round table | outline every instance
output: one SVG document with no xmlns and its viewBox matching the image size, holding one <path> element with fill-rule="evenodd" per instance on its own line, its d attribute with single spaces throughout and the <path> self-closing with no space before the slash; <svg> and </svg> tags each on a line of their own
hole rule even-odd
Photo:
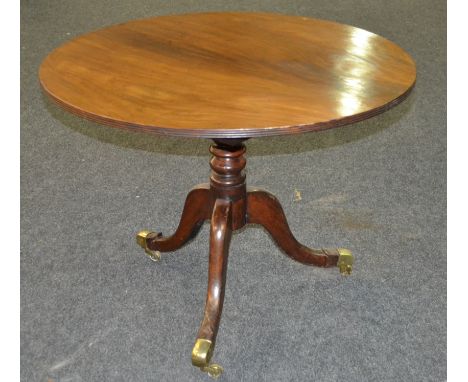
<svg viewBox="0 0 468 382">
<path fill-rule="evenodd" d="M 414 61 L 404 50 L 387 39 L 362 29 L 329 21 L 303 17 L 264 13 L 235 13 L 206 13 L 163 16 L 127 22 L 89 33 L 69 41 L 49 54 L 41 65 L 39 75 L 42 88 L 58 105 L 75 114 L 109 126 L 160 134 L 213 139 L 210 183 L 197 186 L 188 193 L 178 228 L 171 237 L 145 230 L 137 233 L 137 241 L 152 259 L 157 260 L 161 252 L 174 251 L 194 237 L 205 220 L 211 221 L 208 289 L 203 320 L 192 353 L 192 363 L 213 376 L 218 376 L 223 369 L 211 361 L 223 305 L 229 243 L 232 231 L 240 229 L 250 223 L 261 224 L 286 254 L 301 263 L 325 267 L 338 266 L 342 273 L 350 274 L 354 257 L 345 249 L 313 249 L 300 244 L 291 233 L 281 205 L 268 191 L 246 187 L 244 168 L 246 164 L 244 140 L 253 137 L 303 133 L 342 126 L 371 117 L 388 109 L 404 100 L 416 83 L 416 70 Z"/>
</svg>

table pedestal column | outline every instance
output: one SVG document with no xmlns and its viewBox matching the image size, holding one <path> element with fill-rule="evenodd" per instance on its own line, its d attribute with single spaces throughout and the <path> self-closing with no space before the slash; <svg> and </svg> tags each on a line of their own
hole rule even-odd
<svg viewBox="0 0 468 382">
<path fill-rule="evenodd" d="M 351 274 L 353 259 L 350 251 L 345 249 L 315 249 L 306 247 L 297 241 L 291 231 L 280 203 L 272 194 L 263 190 L 246 188 L 244 169 L 246 165 L 244 139 L 218 139 L 209 149 L 213 156 L 210 162 L 212 172 L 209 183 L 197 186 L 190 191 L 186 199 L 179 225 L 174 234 L 166 237 L 159 233 L 148 231 L 142 231 L 137 234 L 137 241 L 152 260 L 160 260 L 160 252 L 175 251 L 196 235 L 205 220 L 210 220 L 210 246 L 207 296 L 203 318 L 192 353 L 192 363 L 215 378 L 223 372 L 221 366 L 210 363 L 214 348 L 223 306 L 229 246 L 232 232 L 241 228 L 248 223 L 260 224 L 269 232 L 276 243 L 289 257 L 304 264 L 325 267 L 338 266 L 342 274 Z"/>
</svg>

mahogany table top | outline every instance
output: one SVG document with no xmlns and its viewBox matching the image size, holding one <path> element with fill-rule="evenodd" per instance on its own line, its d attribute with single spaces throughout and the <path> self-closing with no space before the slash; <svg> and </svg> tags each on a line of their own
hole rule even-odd
<svg viewBox="0 0 468 382">
<path fill-rule="evenodd" d="M 47 56 L 41 65 L 39 75 L 42 87 L 58 104 L 71 112 L 102 124 L 169 135 L 220 138 L 265 136 L 321 130 L 360 121 L 382 112 L 399 103 L 409 94 L 416 80 L 416 67 L 411 57 L 399 46 L 384 38 L 359 28 L 319 19 L 263 13 L 200 13 L 157 17 L 123 23 L 83 35 L 66 43 Z"/>
</svg>

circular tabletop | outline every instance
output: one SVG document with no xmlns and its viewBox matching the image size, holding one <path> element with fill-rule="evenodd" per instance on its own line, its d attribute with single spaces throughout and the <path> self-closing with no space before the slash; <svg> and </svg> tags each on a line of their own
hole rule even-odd
<svg viewBox="0 0 468 382">
<path fill-rule="evenodd" d="M 385 38 L 359 28 L 319 19 L 263 13 L 201 13 L 157 17 L 123 23 L 83 35 L 66 43 L 47 56 L 40 67 L 39 76 L 42 87 L 58 104 L 71 112 L 94 121 L 116 127 L 135 129 L 169 135 L 215 138 L 255 137 L 321 130 L 360 121 L 382 112 L 402 101 L 414 86 L 416 75 L 415 63 L 403 49 Z"/>
</svg>

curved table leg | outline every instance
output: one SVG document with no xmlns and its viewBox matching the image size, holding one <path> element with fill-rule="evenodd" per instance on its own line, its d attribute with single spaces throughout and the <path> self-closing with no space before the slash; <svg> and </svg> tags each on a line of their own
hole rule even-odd
<svg viewBox="0 0 468 382">
<path fill-rule="evenodd" d="M 262 225 L 269 232 L 276 243 L 288 256 L 295 260 L 304 264 L 324 267 L 339 266 L 342 273 L 347 274 L 351 273 L 353 258 L 350 251 L 343 249 L 315 249 L 306 247 L 297 241 L 291 231 L 280 203 L 275 196 L 265 190 L 255 190 L 248 191 L 247 198 L 247 222 Z"/>
<path fill-rule="evenodd" d="M 232 214 L 230 200 L 217 199 L 215 203 L 211 220 L 208 284 L 207 295 L 203 320 L 198 333 L 196 342 L 192 352 L 192 363 L 215 378 L 222 373 L 222 369 L 219 365 L 211 364 L 210 363 L 214 348 L 223 306 L 226 274 L 228 257 L 228 253 L 232 230 L 231 226 Z"/>
<path fill-rule="evenodd" d="M 144 248 L 149 257 L 154 260 L 158 260 L 160 256 L 159 252 L 175 251 L 181 247 L 189 240 L 193 238 L 198 232 L 204 221 L 210 218 L 213 204 L 211 191 L 208 184 L 202 184 L 192 189 L 187 196 L 184 207 L 178 227 L 173 235 L 166 237 L 162 236 L 162 234 L 148 231 L 140 231 L 137 235 L 137 241 L 140 246 Z"/>
</svg>

